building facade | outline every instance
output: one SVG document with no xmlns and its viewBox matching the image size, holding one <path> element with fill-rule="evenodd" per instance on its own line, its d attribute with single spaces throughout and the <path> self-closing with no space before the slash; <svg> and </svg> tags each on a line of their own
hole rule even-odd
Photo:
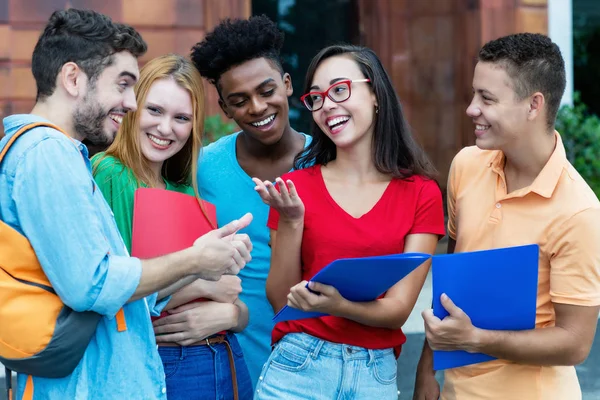
<svg viewBox="0 0 600 400">
<path fill-rule="evenodd" d="M 450 161 L 460 148 L 473 142 L 473 124 L 464 114 L 471 98 L 471 81 L 478 49 L 487 41 L 503 35 L 518 32 L 548 33 L 548 0 L 320 0 L 321 7 L 333 7 L 338 3 L 347 8 L 340 23 L 348 41 L 369 46 L 377 52 L 392 77 L 416 136 L 431 156 L 440 172 L 440 182 L 444 187 Z M 34 104 L 36 88 L 30 69 L 31 55 L 41 29 L 52 11 L 67 7 L 90 8 L 111 16 L 114 20 L 130 24 L 140 31 L 149 46 L 148 53 L 140 59 L 142 63 L 156 56 L 171 52 L 184 54 L 223 18 L 248 17 L 253 13 L 273 9 L 273 14 L 289 8 L 311 5 L 307 0 L 13 0 L 0 0 L 0 116 L 29 112 Z M 316 28 L 316 23 L 324 30 L 340 15 L 324 15 L 321 19 L 292 27 L 298 37 Z M 214 89 L 208 85 L 207 114 L 219 113 Z M 302 75 L 293 77 L 301 87 Z M 300 20 L 311 21 L 305 11 Z M 295 98 L 301 94 L 296 89 Z"/>
</svg>

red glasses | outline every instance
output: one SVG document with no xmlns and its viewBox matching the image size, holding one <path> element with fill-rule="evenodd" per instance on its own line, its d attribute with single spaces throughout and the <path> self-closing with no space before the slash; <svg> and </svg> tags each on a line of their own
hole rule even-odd
<svg viewBox="0 0 600 400">
<path fill-rule="evenodd" d="M 313 112 L 317 111 L 323 107 L 325 97 L 327 97 L 335 103 L 340 103 L 349 99 L 351 95 L 351 84 L 353 83 L 370 82 L 370 79 L 359 79 L 355 80 L 345 80 L 339 81 L 330 86 L 325 92 L 310 92 L 301 96 L 301 100 L 309 111 Z"/>
</svg>

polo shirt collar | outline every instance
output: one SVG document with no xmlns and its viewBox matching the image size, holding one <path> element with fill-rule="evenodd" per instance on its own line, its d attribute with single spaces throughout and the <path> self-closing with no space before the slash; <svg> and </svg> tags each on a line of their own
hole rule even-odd
<svg viewBox="0 0 600 400">
<path fill-rule="evenodd" d="M 554 134 L 556 143 L 554 151 L 544 167 L 529 188 L 529 191 L 534 192 L 545 198 L 551 197 L 557 185 L 567 160 L 564 146 L 559 133 L 555 130 Z M 505 157 L 502 151 L 497 150 L 492 153 L 488 166 L 492 168 L 494 172 L 503 175 L 503 171 L 505 162 Z"/>
</svg>

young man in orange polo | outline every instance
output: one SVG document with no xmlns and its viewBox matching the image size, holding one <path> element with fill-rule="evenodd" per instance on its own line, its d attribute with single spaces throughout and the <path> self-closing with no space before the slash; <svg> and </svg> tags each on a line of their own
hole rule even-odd
<svg viewBox="0 0 600 400">
<path fill-rule="evenodd" d="M 558 47 L 547 37 L 537 34 L 516 34 L 489 42 L 480 51 L 473 79 L 473 99 L 467 111 L 475 126 L 476 146 L 465 148 L 453 160 L 448 181 L 449 253 L 470 251 L 536 243 L 540 246 L 536 329 L 521 331 L 491 331 L 474 327 L 468 316 L 444 294 L 440 301 L 451 315 L 440 321 L 430 310 L 423 312 L 427 340 L 418 367 L 414 399 L 427 400 L 439 399 L 440 391 L 432 366 L 432 350 L 461 350 L 492 355 L 499 360 L 446 370 L 441 400 L 468 399 L 570 400 L 581 399 L 581 391 L 574 366 L 586 360 L 594 338 L 600 306 L 600 203 L 587 184 L 567 160 L 561 137 L 553 128 L 565 85 L 565 66 Z"/>
</svg>

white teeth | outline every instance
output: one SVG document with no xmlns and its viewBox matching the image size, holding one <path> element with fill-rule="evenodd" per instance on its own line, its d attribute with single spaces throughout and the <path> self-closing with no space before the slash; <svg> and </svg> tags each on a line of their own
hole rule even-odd
<svg viewBox="0 0 600 400">
<path fill-rule="evenodd" d="M 476 129 L 481 131 L 489 129 L 490 126 L 488 125 L 482 125 L 476 124 Z"/>
<path fill-rule="evenodd" d="M 123 119 L 123 116 L 119 115 L 110 114 L 109 116 L 111 119 L 119 124 L 121 124 Z"/>
<path fill-rule="evenodd" d="M 149 139 L 155 143 L 160 146 L 167 146 L 169 145 L 171 141 L 166 139 L 160 139 L 152 135 L 150 135 L 148 134 Z"/>
<path fill-rule="evenodd" d="M 345 122 L 349 120 L 350 118 L 346 116 L 344 117 L 340 117 L 327 121 L 328 126 L 331 127 L 337 124 Z"/>
<path fill-rule="evenodd" d="M 273 121 L 275 117 L 275 115 L 272 115 L 261 121 L 252 123 L 250 124 L 256 127 L 258 127 L 266 125 Z"/>
</svg>

